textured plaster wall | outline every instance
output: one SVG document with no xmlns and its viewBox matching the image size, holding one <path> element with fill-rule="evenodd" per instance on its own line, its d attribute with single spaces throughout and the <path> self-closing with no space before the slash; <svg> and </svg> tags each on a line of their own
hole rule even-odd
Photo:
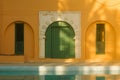
<svg viewBox="0 0 120 80">
<path fill-rule="evenodd" d="M 114 37 L 116 38 L 112 41 L 115 42 L 115 52 L 111 54 L 117 55 L 114 58 L 119 60 L 120 54 L 120 36 L 119 38 L 120 30 L 120 3 L 119 5 L 120 1 L 119 0 L 113 1 L 115 0 L 74 0 L 50 0 L 52 1 L 44 0 L 7 0 L 1 0 L 2 2 L 3 9 L 2 10 L 3 17 L 2 19 L 1 36 L 1 41 L 0 49 L 1 47 L 0 53 L 2 53 L 4 52 L 4 48 L 1 46 L 4 46 L 4 43 L 3 43 L 5 39 L 4 36 L 5 35 L 4 32 L 8 25 L 13 22 L 21 20 L 27 22 L 32 28 L 34 32 L 34 54 L 35 60 L 39 59 L 39 22 L 39 12 L 42 11 L 55 11 L 59 12 L 66 11 L 77 11 L 81 12 L 81 19 L 80 23 L 81 27 L 81 47 L 81 53 L 83 54 L 80 56 L 84 59 L 85 59 L 86 51 L 87 51 L 85 48 L 86 43 L 85 42 L 85 36 L 86 30 L 87 30 L 89 25 L 96 21 L 104 21 L 110 23 L 113 28 L 114 28 L 116 37 Z M 90 46 L 91 47 L 93 44 L 90 45 Z M 1 10 L 1 6 L 0 8 Z"/>
</svg>

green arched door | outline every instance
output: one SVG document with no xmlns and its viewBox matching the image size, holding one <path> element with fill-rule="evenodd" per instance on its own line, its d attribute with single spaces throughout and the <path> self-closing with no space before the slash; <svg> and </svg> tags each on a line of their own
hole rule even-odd
<svg viewBox="0 0 120 80">
<path fill-rule="evenodd" d="M 46 34 L 45 47 L 45 57 L 48 58 L 64 58 L 62 59 L 69 58 L 74 58 L 75 56 L 75 45 L 74 38 L 75 34 L 72 28 L 68 23 L 60 21 L 56 22 L 55 22 L 50 25 L 47 30 L 45 36 Z"/>
</svg>

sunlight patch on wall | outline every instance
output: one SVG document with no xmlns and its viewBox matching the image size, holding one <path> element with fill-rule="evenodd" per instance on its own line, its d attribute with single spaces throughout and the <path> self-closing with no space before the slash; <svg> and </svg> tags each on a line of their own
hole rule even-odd
<svg viewBox="0 0 120 80">
<path fill-rule="evenodd" d="M 98 17 L 102 20 L 105 20 L 106 18 L 105 13 L 105 9 L 102 9 L 106 6 L 100 4 L 96 2 L 93 6 L 93 8 L 91 10 L 89 17 L 90 19 L 94 16 L 96 15 Z"/>
<path fill-rule="evenodd" d="M 101 4 L 106 6 L 107 8 L 114 9 L 120 9 L 120 0 L 96 0 L 97 2 Z"/>
<path fill-rule="evenodd" d="M 66 0 L 58 0 L 58 10 L 59 12 L 64 10 L 68 10 L 68 1 Z"/>
</svg>

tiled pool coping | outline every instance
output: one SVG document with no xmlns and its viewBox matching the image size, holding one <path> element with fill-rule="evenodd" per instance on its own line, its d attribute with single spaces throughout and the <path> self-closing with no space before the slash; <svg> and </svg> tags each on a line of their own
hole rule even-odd
<svg viewBox="0 0 120 80">
<path fill-rule="evenodd" d="M 88 75 L 105 74 L 120 75 L 120 63 L 105 63 L 107 64 L 103 63 L 27 63 L 25 64 L 0 64 L 0 75 L 15 75 L 13 76 L 18 75 Z"/>
</svg>

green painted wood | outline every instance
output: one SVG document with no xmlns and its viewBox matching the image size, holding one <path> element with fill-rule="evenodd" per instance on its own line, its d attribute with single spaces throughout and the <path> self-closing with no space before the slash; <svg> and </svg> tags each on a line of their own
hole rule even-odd
<svg viewBox="0 0 120 80">
<path fill-rule="evenodd" d="M 104 37 L 102 35 L 104 34 L 105 35 L 105 28 L 105 24 L 97 24 L 96 33 L 96 54 L 104 54 L 105 52 L 105 36 Z"/>
<path fill-rule="evenodd" d="M 62 76 L 55 75 L 51 75 L 49 76 L 45 76 L 45 80 L 75 80 L 75 76 L 73 75 L 60 75 Z"/>
<path fill-rule="evenodd" d="M 51 44 L 52 46 L 51 41 L 51 31 L 52 33 L 51 29 L 48 29 L 51 27 L 48 27 L 47 33 L 46 33 L 45 46 L 45 56 L 46 58 L 50 58 L 52 56 L 51 51 L 51 46 L 52 48 Z"/>
<path fill-rule="evenodd" d="M 24 53 L 24 23 L 15 23 L 15 54 L 19 55 L 23 55 Z"/>
<path fill-rule="evenodd" d="M 99 76 L 101 77 L 96 77 L 96 80 L 105 80 L 105 77 Z"/>
<path fill-rule="evenodd" d="M 75 44 L 74 37 L 75 35 L 73 30 L 71 26 L 64 22 L 56 22 L 54 23 L 48 27 L 46 34 L 45 47 L 45 57 L 50 58 L 74 58 L 75 56 Z"/>
</svg>

